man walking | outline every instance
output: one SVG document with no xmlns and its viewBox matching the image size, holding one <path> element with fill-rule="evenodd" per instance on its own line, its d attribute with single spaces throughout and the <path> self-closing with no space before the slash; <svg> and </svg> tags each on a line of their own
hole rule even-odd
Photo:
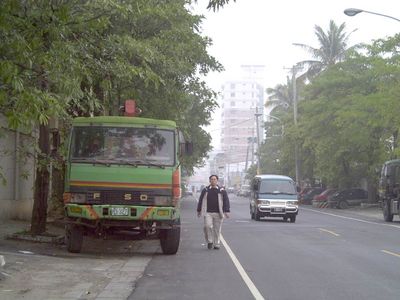
<svg viewBox="0 0 400 300">
<path fill-rule="evenodd" d="M 224 217 L 229 218 L 230 206 L 229 199 L 227 193 L 223 187 L 218 186 L 218 175 L 211 175 L 209 178 L 210 185 L 204 188 L 201 193 L 198 203 L 197 210 L 198 218 L 202 215 L 204 216 L 204 231 L 205 237 L 207 244 L 208 249 L 220 249 L 220 238 L 222 222 Z"/>
</svg>

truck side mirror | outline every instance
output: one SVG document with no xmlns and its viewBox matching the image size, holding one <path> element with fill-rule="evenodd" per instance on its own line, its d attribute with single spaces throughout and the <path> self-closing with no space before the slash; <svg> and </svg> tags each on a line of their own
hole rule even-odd
<svg viewBox="0 0 400 300">
<path fill-rule="evenodd" d="M 191 155 L 193 154 L 193 143 L 191 142 L 185 142 L 185 153 L 190 156 Z"/>
<path fill-rule="evenodd" d="M 183 142 L 185 143 L 180 143 L 180 155 L 189 155 L 189 156 L 193 154 L 193 143 L 191 142 Z"/>
</svg>

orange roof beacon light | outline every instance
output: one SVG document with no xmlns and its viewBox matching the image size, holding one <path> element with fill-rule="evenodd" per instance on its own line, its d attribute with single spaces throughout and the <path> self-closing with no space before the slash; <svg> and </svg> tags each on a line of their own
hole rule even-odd
<svg viewBox="0 0 400 300">
<path fill-rule="evenodd" d="M 123 108 L 124 112 L 124 116 L 135 117 L 139 115 L 142 111 L 140 108 L 136 107 L 136 101 L 131 99 L 127 99 L 129 100 L 125 100 L 125 103 Z"/>
</svg>

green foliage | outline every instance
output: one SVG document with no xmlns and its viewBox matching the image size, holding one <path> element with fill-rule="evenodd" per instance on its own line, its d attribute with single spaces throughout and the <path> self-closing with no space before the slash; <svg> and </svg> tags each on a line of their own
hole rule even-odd
<svg viewBox="0 0 400 300">
<path fill-rule="evenodd" d="M 0 3 L 0 54 L 0 113 L 5 115 L 11 128 L 31 127 L 40 124 L 47 124 L 50 118 L 62 118 L 67 122 L 70 117 L 83 116 L 117 114 L 124 100 L 135 98 L 145 117 L 150 117 L 175 120 L 182 128 L 187 138 L 196 141 L 195 157 L 184 162 L 188 170 L 201 163 L 210 147 L 211 137 L 200 127 L 208 124 L 211 112 L 216 108 L 215 95 L 199 78 L 199 74 L 222 70 L 221 65 L 207 53 L 207 48 L 211 43 L 209 39 L 201 36 L 199 30 L 202 18 L 191 14 L 185 6 L 189 2 L 184 0 L 172 1 L 142 0 L 115 1 L 107 0 L 83 1 L 57 1 L 31 0 L 25 1 L 5 0 Z"/>
<path fill-rule="evenodd" d="M 297 140 L 300 150 L 302 179 L 320 178 L 328 186 L 348 187 L 360 184 L 360 180 L 364 178 L 370 183 L 376 182 L 376 170 L 386 160 L 399 157 L 398 133 L 400 128 L 400 117 L 398 113 L 400 109 L 400 58 L 399 54 L 400 34 L 385 40 L 379 40 L 370 45 L 363 45 L 348 52 L 346 58 L 341 62 L 329 66 L 312 80 L 302 92 L 303 101 L 299 101 L 299 109 L 298 128 L 294 127 L 291 120 L 291 113 L 287 111 L 287 116 L 282 118 L 285 124 L 285 134 L 280 141 L 267 140 L 263 146 L 265 159 L 272 161 L 278 159 L 281 163 L 277 166 L 269 166 L 277 171 L 282 170 L 283 164 L 288 164 L 287 174 L 293 174 L 294 164 L 293 158 L 294 140 Z"/>
</svg>

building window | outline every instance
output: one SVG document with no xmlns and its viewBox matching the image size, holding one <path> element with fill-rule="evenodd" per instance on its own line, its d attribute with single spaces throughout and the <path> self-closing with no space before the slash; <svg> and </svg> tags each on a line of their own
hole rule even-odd
<svg viewBox="0 0 400 300">
<path fill-rule="evenodd" d="M 231 89 L 235 89 L 235 84 L 233 83 L 230 84 Z"/>
<path fill-rule="evenodd" d="M 235 96 L 235 92 L 233 92 L 230 94 L 231 98 L 234 98 Z"/>
<path fill-rule="evenodd" d="M 235 106 L 235 101 L 231 101 L 231 106 Z"/>
</svg>

